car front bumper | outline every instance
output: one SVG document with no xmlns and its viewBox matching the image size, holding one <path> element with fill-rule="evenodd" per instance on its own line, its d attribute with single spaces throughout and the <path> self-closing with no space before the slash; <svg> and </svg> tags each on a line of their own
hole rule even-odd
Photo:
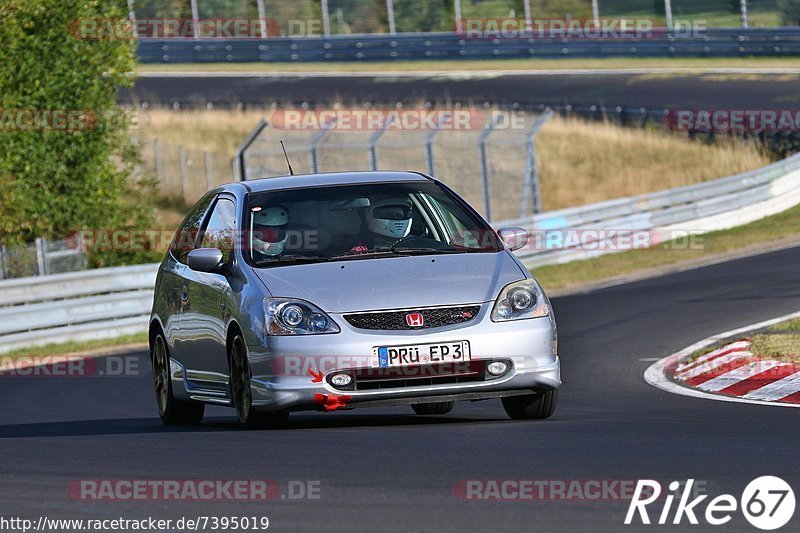
<svg viewBox="0 0 800 533">
<path fill-rule="evenodd" d="M 252 374 L 253 405 L 260 410 L 332 410 L 346 408 L 458 400 L 475 400 L 558 389 L 561 383 L 555 323 L 550 317 L 494 323 L 489 319 L 492 303 L 485 303 L 477 317 L 468 324 L 410 331 L 375 331 L 352 328 L 341 315 L 330 315 L 342 330 L 337 334 L 268 337 L 267 345 L 247 346 Z M 333 387 L 327 380 L 328 375 L 344 370 L 369 367 L 376 362 L 370 359 L 374 347 L 456 342 L 469 341 L 472 361 L 506 360 L 511 362 L 511 368 L 502 376 L 481 381 L 416 385 L 377 389 L 344 391 Z"/>
</svg>

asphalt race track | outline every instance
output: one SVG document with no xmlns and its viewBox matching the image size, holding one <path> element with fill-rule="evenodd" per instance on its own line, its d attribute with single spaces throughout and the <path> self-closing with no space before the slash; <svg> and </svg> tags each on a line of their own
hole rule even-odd
<svg viewBox="0 0 800 533">
<path fill-rule="evenodd" d="M 755 104 L 760 109 L 800 109 L 800 77 L 796 74 L 729 74 L 710 73 L 684 74 L 580 73 L 558 74 L 469 74 L 465 76 L 454 73 L 418 76 L 411 75 L 391 76 L 373 75 L 309 76 L 291 74 L 251 76 L 234 74 L 218 76 L 194 76 L 181 74 L 175 77 L 152 74 L 137 79 L 134 88 L 120 92 L 121 102 L 147 102 L 152 105 L 202 106 L 211 103 L 216 106 L 257 105 L 269 102 L 321 105 L 332 102 L 357 103 L 433 102 L 494 103 L 529 105 L 586 105 L 686 109 L 751 109 Z"/>
<path fill-rule="evenodd" d="M 289 429 L 261 433 L 239 430 L 231 410 L 208 409 L 206 422 L 196 428 L 167 428 L 158 421 L 149 375 L 123 378 L 1 378 L 0 448 L 2 455 L 0 498 L 4 503 L 3 514 L 27 517 L 114 518 L 268 515 L 271 529 L 291 531 L 496 531 L 595 531 L 639 529 L 622 526 L 628 501 L 485 502 L 461 500 L 452 494 L 455 482 L 471 479 L 602 480 L 667 480 L 704 479 L 712 496 L 727 493 L 738 497 L 748 481 L 763 475 L 779 475 L 796 488 L 800 486 L 800 425 L 794 409 L 710 401 L 671 395 L 647 385 L 642 377 L 650 359 L 664 356 L 706 336 L 798 310 L 800 299 L 800 247 L 554 300 L 565 382 L 556 416 L 545 422 L 509 422 L 498 401 L 460 404 L 447 416 L 420 418 L 406 407 L 292 415 Z M 273 479 L 284 485 L 290 480 L 320 480 L 320 500 L 249 502 L 76 501 L 66 494 L 68 482 L 80 479 Z M 752 530 L 738 512 L 730 523 L 716 531 Z M 650 514 L 656 520 L 661 507 Z"/>
</svg>

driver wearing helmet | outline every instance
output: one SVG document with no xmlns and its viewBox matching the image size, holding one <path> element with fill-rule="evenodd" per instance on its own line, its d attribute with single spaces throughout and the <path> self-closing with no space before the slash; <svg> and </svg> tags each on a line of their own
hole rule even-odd
<svg viewBox="0 0 800 533">
<path fill-rule="evenodd" d="M 273 206 L 271 207 L 265 207 L 253 212 L 253 235 L 252 239 L 254 251 L 265 256 L 272 257 L 278 256 L 284 251 L 287 240 L 288 210 L 282 206 Z"/>
<path fill-rule="evenodd" d="M 350 253 L 364 253 L 371 250 L 388 249 L 399 240 L 405 237 L 410 233 L 412 222 L 412 205 L 409 199 L 404 197 L 387 197 L 371 202 L 365 213 L 366 225 L 370 233 L 362 242 L 351 248 Z"/>
</svg>

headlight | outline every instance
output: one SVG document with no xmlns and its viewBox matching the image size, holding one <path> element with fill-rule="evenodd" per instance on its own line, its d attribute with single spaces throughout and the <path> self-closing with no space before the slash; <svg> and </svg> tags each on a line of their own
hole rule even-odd
<svg viewBox="0 0 800 533">
<path fill-rule="evenodd" d="M 282 298 L 266 298 L 264 301 L 265 323 L 267 334 L 272 335 L 295 335 L 339 333 L 340 329 L 332 319 L 315 305 L 301 300 Z"/>
<path fill-rule="evenodd" d="M 496 322 L 543 317 L 550 315 L 549 302 L 538 284 L 532 278 L 512 283 L 503 288 L 495 303 L 491 316 L 492 321 Z"/>
</svg>

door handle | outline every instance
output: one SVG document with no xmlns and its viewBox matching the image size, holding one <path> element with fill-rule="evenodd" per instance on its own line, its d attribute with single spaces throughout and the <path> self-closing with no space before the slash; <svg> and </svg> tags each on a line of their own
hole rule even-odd
<svg viewBox="0 0 800 533">
<path fill-rule="evenodd" d="M 183 285 L 181 288 L 181 295 L 180 293 L 181 300 L 185 302 L 188 301 L 189 295 L 189 291 L 187 286 Z"/>
</svg>

